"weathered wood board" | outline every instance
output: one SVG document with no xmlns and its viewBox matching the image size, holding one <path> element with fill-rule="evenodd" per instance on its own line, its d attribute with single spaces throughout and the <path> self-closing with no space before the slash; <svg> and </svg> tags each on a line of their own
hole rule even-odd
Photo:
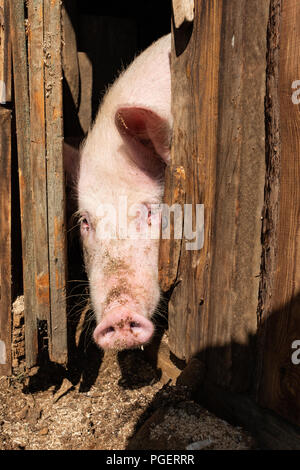
<svg viewBox="0 0 300 470">
<path fill-rule="evenodd" d="M 11 102 L 11 46 L 9 38 L 9 0 L 0 0 L 0 104 L 5 104 Z"/>
<path fill-rule="evenodd" d="M 18 163 L 19 169 L 20 205 L 21 214 L 22 240 L 23 276 L 25 321 L 26 353 L 26 359 L 28 367 L 34 365 L 36 360 L 38 351 L 37 328 L 35 312 L 36 312 L 35 298 L 36 298 L 33 266 L 35 266 L 34 259 L 33 231 L 32 216 L 32 199 L 31 194 L 32 180 L 30 154 L 30 120 L 29 89 L 28 74 L 23 72 L 27 70 L 27 56 L 25 26 L 24 10 L 24 6 L 23 2 L 12 2 L 10 6 L 11 39 L 12 45 L 15 107 L 17 138 Z"/>
<path fill-rule="evenodd" d="M 63 364 L 67 359 L 66 308 L 65 288 L 66 280 L 66 240 L 65 217 L 64 177 L 62 151 L 63 139 L 62 110 L 61 23 L 61 3 L 41 0 L 29 0 L 27 29 L 25 33 L 24 2 L 13 2 L 11 10 L 12 36 L 15 95 L 21 212 L 25 314 L 26 364 L 30 369 L 38 360 L 39 327 L 41 321 L 47 321 L 47 328 L 42 332 L 47 338 L 50 359 Z M 28 55 L 27 50 L 26 32 L 28 36 Z M 28 66 L 28 76 L 26 72 Z"/>
<path fill-rule="evenodd" d="M 34 315 L 39 319 L 49 321 L 50 317 L 49 266 L 47 245 L 48 241 L 47 207 L 46 172 L 45 121 L 44 110 L 45 106 L 44 99 L 44 61 L 43 50 L 44 34 L 43 1 L 39 0 L 30 0 L 28 3 L 28 56 L 29 70 L 30 114 L 30 156 L 32 180 L 32 207 L 31 218 L 34 229 L 33 233 L 34 265 L 33 265 L 36 290 L 36 302 Z"/>
<path fill-rule="evenodd" d="M 9 375 L 11 372 L 11 313 L 12 309 L 11 286 L 11 191 L 11 110 L 0 106 L 0 375 Z"/>
<path fill-rule="evenodd" d="M 266 72 L 266 36 L 269 7 L 269 2 L 253 1 L 250 8 L 245 0 L 204 2 L 199 0 L 195 2 L 194 25 L 174 29 L 175 41 L 172 52 L 172 93 L 174 120 L 172 163 L 167 175 L 165 201 L 170 204 L 174 202 L 204 204 L 204 246 L 201 250 L 189 251 L 185 249 L 186 240 L 171 242 L 162 239 L 160 277 L 163 291 L 173 287 L 169 309 L 169 342 L 171 351 L 182 360 L 199 353 L 208 367 L 210 379 L 220 385 L 237 390 L 245 390 L 249 387 L 253 369 L 253 341 L 256 331 L 261 249 L 261 215 L 263 203 L 265 168 L 265 140 L 264 104 Z"/>
<path fill-rule="evenodd" d="M 167 171 L 166 180 L 165 202 L 170 206 L 174 203 L 181 204 L 204 204 L 205 218 L 205 243 L 203 249 L 194 251 L 186 251 L 185 246 L 186 240 L 178 240 L 173 243 L 168 240 L 161 240 L 160 277 L 163 290 L 167 290 L 176 281 L 169 305 L 169 338 L 171 351 L 181 359 L 187 359 L 199 350 L 201 334 L 200 316 L 197 308 L 203 308 L 203 298 L 206 308 L 209 271 L 205 268 L 210 253 L 212 208 L 214 197 L 215 165 L 217 124 L 219 64 L 220 46 L 220 29 L 222 18 L 222 2 L 199 2 L 195 3 L 195 18 L 192 35 L 186 49 L 181 53 L 180 41 L 184 41 L 187 31 L 174 31 L 175 41 L 172 46 L 172 103 L 174 118 L 174 125 L 172 145 L 172 162 Z"/>
<path fill-rule="evenodd" d="M 65 193 L 65 179 L 63 161 L 63 118 L 62 85 L 62 66 L 61 39 L 62 35 L 61 26 L 61 0 L 52 0 L 51 3 L 44 0 L 44 37 L 45 59 L 45 102 L 47 179 L 48 227 L 49 269 L 50 275 L 50 292 L 51 318 L 49 328 L 50 335 L 49 342 L 49 354 L 52 361 L 62 363 L 67 362 L 67 333 L 66 300 L 67 258 Z"/>
<path fill-rule="evenodd" d="M 269 46 L 268 69 L 269 77 L 267 93 L 269 98 L 267 110 L 269 118 L 268 164 L 266 184 L 266 197 L 264 233 L 263 274 L 261 289 L 260 320 L 261 360 L 259 390 L 258 396 L 260 404 L 269 408 L 300 426 L 300 365 L 292 361 L 293 350 L 292 345 L 295 340 L 300 340 L 300 168 L 300 101 L 294 93 L 293 83 L 300 80 L 300 3 L 296 0 L 274 0 L 272 4 L 273 8 L 269 31 Z"/>
<path fill-rule="evenodd" d="M 11 218 L 12 214 L 11 201 L 11 119 L 12 115 L 10 107 L 11 95 L 11 52 L 9 36 L 9 2 L 6 0 L 0 0 L 0 375 L 9 375 L 11 372 L 11 345 L 12 277 L 11 236 L 12 227 Z"/>
</svg>

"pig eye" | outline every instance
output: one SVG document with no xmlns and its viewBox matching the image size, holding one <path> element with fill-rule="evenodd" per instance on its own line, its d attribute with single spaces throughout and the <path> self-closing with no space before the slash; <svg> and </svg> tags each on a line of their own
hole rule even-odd
<svg viewBox="0 0 300 470">
<path fill-rule="evenodd" d="M 156 224 L 160 219 L 160 215 L 161 211 L 159 204 L 155 203 L 152 204 L 146 203 L 147 211 L 147 221 L 148 225 Z"/>
<path fill-rule="evenodd" d="M 86 234 L 90 231 L 91 227 L 91 225 L 89 219 L 87 215 L 83 215 L 80 219 L 81 232 L 84 234 Z"/>
<path fill-rule="evenodd" d="M 89 224 L 86 218 L 85 217 L 82 221 L 82 228 L 86 230 L 89 230 Z"/>
</svg>

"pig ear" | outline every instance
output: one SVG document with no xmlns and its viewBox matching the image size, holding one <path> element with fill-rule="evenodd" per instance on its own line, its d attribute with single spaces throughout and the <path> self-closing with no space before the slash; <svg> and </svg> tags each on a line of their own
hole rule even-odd
<svg viewBox="0 0 300 470">
<path fill-rule="evenodd" d="M 139 158 L 160 157 L 165 164 L 169 163 L 170 155 L 170 146 L 171 130 L 167 120 L 162 118 L 157 114 L 149 109 L 140 107 L 123 107 L 118 109 L 115 119 L 119 131 L 131 145 L 131 147 L 136 149 L 139 154 Z"/>
</svg>

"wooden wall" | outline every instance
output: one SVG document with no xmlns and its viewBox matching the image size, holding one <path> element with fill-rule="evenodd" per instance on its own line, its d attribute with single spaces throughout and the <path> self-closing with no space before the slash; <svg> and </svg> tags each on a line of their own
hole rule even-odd
<svg viewBox="0 0 300 470">
<path fill-rule="evenodd" d="M 267 167 L 264 214 L 263 247 L 263 268 L 260 293 L 261 299 L 259 311 L 260 317 L 260 370 L 258 395 L 260 404 L 272 409 L 296 424 L 300 424 L 300 365 L 294 364 L 291 359 L 293 351 L 292 344 L 295 340 L 300 340 L 300 166 L 300 104 L 293 101 L 292 96 L 294 92 L 293 83 L 300 80 L 300 3 L 296 0 L 272 1 L 271 20 L 269 25 L 267 103 L 268 134 L 267 147 Z"/>
<path fill-rule="evenodd" d="M 293 340 L 300 339 L 299 212 L 299 106 L 292 103 L 292 83 L 299 78 L 300 5 L 296 0 L 211 1 L 195 0 L 194 21 L 186 21 L 179 27 L 173 26 L 172 73 L 172 93 L 174 120 L 172 147 L 172 163 L 166 175 L 165 203 L 204 204 L 204 245 L 201 250 L 189 251 L 185 249 L 186 240 L 161 241 L 160 279 L 162 290 L 171 293 L 169 305 L 169 349 L 176 357 L 188 361 L 196 355 L 206 367 L 205 381 L 233 393 L 242 393 L 294 423 L 300 425 L 300 367 L 291 362 Z"/>
<path fill-rule="evenodd" d="M 31 367 L 37 363 L 38 359 L 39 334 L 41 322 L 47 322 L 47 328 L 43 327 L 45 338 L 48 343 L 50 360 L 61 363 L 66 362 L 67 356 L 66 312 L 66 241 L 64 176 L 62 150 L 63 145 L 62 106 L 61 26 L 61 5 L 59 1 L 48 2 L 41 0 L 28 0 L 26 11 L 23 2 L 12 2 L 10 11 L 15 101 L 21 210 L 23 271 L 26 362 L 27 367 Z M 29 15 L 25 24 L 25 12 Z"/>
</svg>

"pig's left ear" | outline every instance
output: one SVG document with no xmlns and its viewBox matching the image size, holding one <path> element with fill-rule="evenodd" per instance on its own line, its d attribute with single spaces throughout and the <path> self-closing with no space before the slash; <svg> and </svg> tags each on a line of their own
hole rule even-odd
<svg viewBox="0 0 300 470">
<path fill-rule="evenodd" d="M 144 152 L 145 156 L 161 157 L 165 164 L 168 164 L 170 159 L 170 150 L 171 130 L 169 124 L 166 119 L 161 118 L 158 114 L 149 109 L 140 107 L 121 107 L 116 113 L 115 119 L 117 127 L 119 131 L 131 145 L 133 148 L 136 147 L 140 154 Z"/>
</svg>

